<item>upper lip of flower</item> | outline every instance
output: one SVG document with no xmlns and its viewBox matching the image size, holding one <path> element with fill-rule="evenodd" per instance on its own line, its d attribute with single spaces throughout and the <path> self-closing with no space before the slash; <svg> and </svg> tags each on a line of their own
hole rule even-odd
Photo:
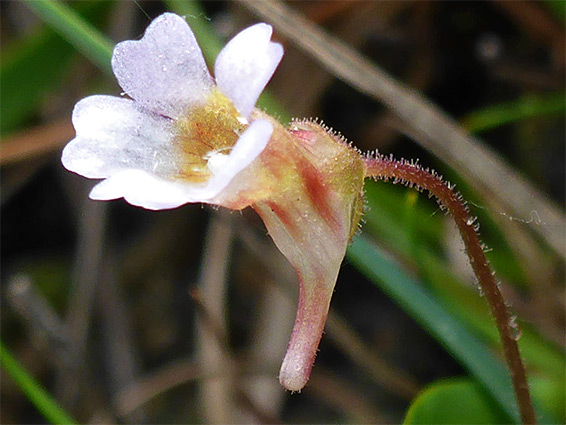
<svg viewBox="0 0 566 425">
<path fill-rule="evenodd" d="M 215 65 L 215 80 L 210 76 L 200 49 L 190 28 L 182 17 L 166 12 L 154 20 L 139 41 L 124 41 L 115 47 L 112 66 L 118 82 L 131 99 L 106 96 L 91 96 L 79 102 L 73 112 L 73 121 L 77 134 L 63 151 L 62 162 L 67 169 L 90 178 L 107 178 L 92 190 L 91 199 L 115 199 L 123 196 L 130 203 L 151 209 L 173 208 L 188 202 L 211 202 L 229 184 L 233 177 L 252 162 L 263 150 L 270 138 L 273 130 L 272 124 L 265 120 L 253 120 L 238 139 L 221 167 L 211 167 L 212 175 L 204 184 L 178 180 L 180 161 L 173 142 L 177 130 L 176 123 L 189 115 L 192 108 L 205 104 L 213 90 L 218 90 L 230 100 L 240 116 L 238 122 L 247 123 L 258 97 L 276 69 L 283 55 L 283 46 L 270 41 L 272 29 L 268 24 L 257 24 L 244 30 L 234 37 L 218 55 Z"/>
</svg>

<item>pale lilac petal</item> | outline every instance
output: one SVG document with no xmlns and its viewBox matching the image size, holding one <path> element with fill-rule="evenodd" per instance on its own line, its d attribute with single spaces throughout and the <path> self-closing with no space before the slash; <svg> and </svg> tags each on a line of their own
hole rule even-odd
<svg viewBox="0 0 566 425">
<path fill-rule="evenodd" d="M 264 120 L 256 120 L 250 126 L 240 137 L 230 154 L 216 164 L 213 176 L 205 183 L 191 183 L 180 180 L 169 180 L 155 175 L 147 171 L 135 169 L 122 170 L 111 176 L 93 188 L 89 197 L 96 200 L 109 200 L 123 197 L 130 204 L 153 210 L 175 208 L 186 203 L 196 202 L 213 203 L 213 199 L 228 185 L 237 174 L 245 168 L 262 152 L 270 138 L 273 130 L 272 124 Z"/>
<path fill-rule="evenodd" d="M 154 20 L 148 27 L 142 39 L 138 41 L 125 41 L 116 45 L 112 59 L 112 66 L 119 83 L 126 93 L 145 107 L 156 113 L 173 118 L 181 116 L 191 104 L 202 101 L 213 85 L 213 81 L 206 66 L 203 56 L 192 31 L 184 19 L 175 14 L 165 13 Z"/>
<path fill-rule="evenodd" d="M 171 120 L 142 109 L 132 100 L 108 96 L 90 96 L 78 102 L 74 109 L 72 118 L 77 136 L 63 149 L 62 164 L 69 170 L 89 178 L 101 178 L 109 176 L 120 170 L 133 168 L 145 170 L 165 177 L 176 173 L 180 166 L 177 163 L 179 156 L 175 151 L 172 142 L 174 128 Z"/>
<path fill-rule="evenodd" d="M 257 24 L 244 30 L 238 34 L 226 45 L 217 58 L 215 65 L 215 76 L 217 84 L 221 91 L 231 99 L 242 116 L 248 118 L 256 103 L 259 96 L 272 76 L 283 55 L 283 48 L 280 44 L 271 42 L 272 26 L 265 24 Z"/>
</svg>

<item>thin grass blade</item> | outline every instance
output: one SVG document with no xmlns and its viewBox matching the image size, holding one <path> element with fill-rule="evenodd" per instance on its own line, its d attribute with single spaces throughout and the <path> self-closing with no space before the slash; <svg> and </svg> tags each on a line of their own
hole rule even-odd
<svg viewBox="0 0 566 425">
<path fill-rule="evenodd" d="M 61 408 L 45 389 L 34 380 L 23 367 L 8 351 L 0 340 L 0 362 L 5 369 L 14 380 L 20 389 L 26 394 L 28 398 L 45 418 L 48 421 L 53 424 L 74 424 L 76 423 L 65 410 Z"/>
</svg>

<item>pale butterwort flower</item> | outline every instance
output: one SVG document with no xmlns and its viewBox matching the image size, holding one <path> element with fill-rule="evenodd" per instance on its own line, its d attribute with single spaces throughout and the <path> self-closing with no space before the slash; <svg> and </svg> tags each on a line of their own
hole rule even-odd
<svg viewBox="0 0 566 425">
<path fill-rule="evenodd" d="M 154 210 L 178 207 L 187 203 L 208 203 L 238 210 L 250 206 L 259 213 L 275 243 L 296 269 L 300 280 L 299 306 L 293 334 L 280 373 L 281 383 L 288 389 L 297 391 L 303 388 L 309 377 L 328 312 L 331 296 L 347 245 L 358 226 L 363 210 L 363 183 L 366 167 L 363 156 L 342 140 L 312 121 L 297 121 L 286 127 L 254 106 L 258 98 L 283 56 L 282 46 L 271 41 L 272 28 L 266 24 L 257 24 L 237 34 L 219 54 L 215 64 L 215 78 L 211 78 L 193 33 L 183 18 L 166 12 L 150 24 L 141 40 L 120 42 L 114 50 L 112 65 L 115 75 L 128 98 L 93 96 L 81 100 L 74 109 L 73 120 L 77 135 L 63 150 L 62 162 L 67 169 L 89 178 L 105 179 L 94 187 L 89 197 L 98 200 L 109 200 L 123 197 L 130 204 Z"/>
</svg>

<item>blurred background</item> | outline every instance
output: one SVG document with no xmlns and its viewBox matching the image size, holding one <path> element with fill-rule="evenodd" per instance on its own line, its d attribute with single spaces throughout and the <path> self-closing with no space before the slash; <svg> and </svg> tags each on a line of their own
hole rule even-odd
<svg viewBox="0 0 566 425">
<path fill-rule="evenodd" d="M 368 182 L 365 223 L 342 267 L 311 381 L 299 395 L 285 392 L 276 379 L 296 313 L 297 282 L 294 272 L 271 242 L 260 219 L 251 211 L 234 212 L 192 204 L 170 211 L 150 212 L 118 200 L 109 203 L 89 201 L 88 192 L 95 183 L 62 169 L 60 151 L 75 134 L 70 121 L 73 104 L 90 93 L 119 95 L 121 90 L 105 64 L 77 48 L 78 30 L 65 35 L 34 2 L 1 2 L 1 336 L 2 342 L 1 423 L 43 423 L 47 421 L 7 371 L 22 370 L 6 364 L 7 352 L 78 423 L 318 423 L 460 423 L 507 423 L 514 419 L 495 387 L 508 383 L 490 370 L 504 371 L 496 332 L 484 300 L 478 291 L 456 230 L 434 201 L 405 187 L 382 182 Z M 278 30 L 277 22 L 257 15 L 243 3 L 227 1 L 173 2 L 141 1 L 65 1 L 84 29 L 89 24 L 113 43 L 140 37 L 151 19 L 168 10 L 185 15 L 210 62 L 225 41 L 253 22 L 264 21 L 274 24 L 274 39 L 284 45 L 285 56 L 260 104 L 285 122 L 291 117 L 318 117 L 361 149 L 417 160 L 456 184 L 481 224 L 481 236 L 516 321 L 516 329 L 542 422 L 564 423 L 565 276 L 564 271 L 565 135 L 565 2 L 308 1 L 283 3 L 319 26 L 442 110 L 484 145 L 488 160 L 475 156 L 472 149 L 457 159 L 449 153 L 450 139 L 434 139 L 435 152 L 420 136 L 418 124 L 399 117 L 396 110 L 339 78 Z M 534 192 L 508 185 L 497 164 L 508 164 Z M 491 176 L 492 188 L 475 178 L 468 165 Z M 472 358 L 486 355 L 485 370 L 475 368 Z M 298 19 L 295 36 L 309 38 Z M 442 326 L 462 330 L 462 337 L 444 332 Z M 373 256 L 370 266 L 361 261 L 362 251 Z"/>
</svg>

